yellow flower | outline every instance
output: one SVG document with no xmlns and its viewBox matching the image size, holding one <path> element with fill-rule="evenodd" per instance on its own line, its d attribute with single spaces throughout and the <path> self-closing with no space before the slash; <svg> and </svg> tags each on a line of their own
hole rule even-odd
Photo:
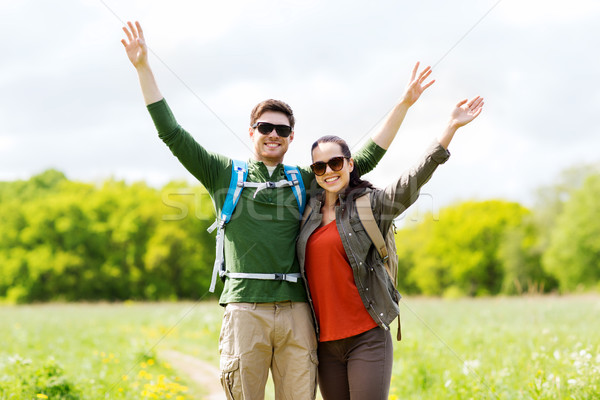
<svg viewBox="0 0 600 400">
<path fill-rule="evenodd" d="M 37 398 L 42 399 L 48 399 L 48 396 L 44 394 L 40 393 L 36 395 Z"/>
<path fill-rule="evenodd" d="M 154 365 L 155 361 L 152 359 L 148 359 L 147 361 L 147 365 L 151 366 Z"/>
</svg>

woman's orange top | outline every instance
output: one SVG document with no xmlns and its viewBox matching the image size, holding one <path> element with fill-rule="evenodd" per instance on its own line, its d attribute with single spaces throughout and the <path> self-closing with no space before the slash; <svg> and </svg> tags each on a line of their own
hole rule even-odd
<svg viewBox="0 0 600 400">
<path fill-rule="evenodd" d="M 306 273 L 316 315 L 320 328 L 320 334 L 319 341 L 330 341 L 350 337 L 367 331 L 378 326 L 367 311 L 362 301 L 355 283 L 353 273 L 346 254 L 335 221 L 319 228 L 312 234 L 307 242 L 305 264 Z"/>
</svg>

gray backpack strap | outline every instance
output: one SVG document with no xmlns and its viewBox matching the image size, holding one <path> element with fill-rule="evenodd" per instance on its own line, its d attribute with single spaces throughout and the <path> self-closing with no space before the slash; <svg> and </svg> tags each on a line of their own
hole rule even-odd
<svg viewBox="0 0 600 400">
<path fill-rule="evenodd" d="M 385 239 L 375 220 L 371 206 L 370 199 L 370 193 L 368 193 L 356 199 L 355 202 L 360 221 L 382 259 L 388 274 L 393 280 L 392 275 L 388 261 L 388 253 Z M 400 314 L 397 318 L 398 322 L 397 341 L 401 341 L 401 327 Z"/>
<path fill-rule="evenodd" d="M 356 206 L 360 221 L 382 259 L 387 267 L 388 254 L 385 240 L 375 220 L 372 210 L 370 200 L 370 193 L 368 193 L 356 199 Z"/>
</svg>

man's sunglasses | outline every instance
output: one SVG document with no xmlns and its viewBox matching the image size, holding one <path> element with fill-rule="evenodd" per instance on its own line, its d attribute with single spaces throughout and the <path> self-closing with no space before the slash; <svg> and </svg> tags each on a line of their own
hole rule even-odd
<svg viewBox="0 0 600 400">
<path fill-rule="evenodd" d="M 283 137 L 287 137 L 291 134 L 292 130 L 291 126 L 283 125 L 277 125 L 265 122 L 258 122 L 252 125 L 252 129 L 257 128 L 260 133 L 264 135 L 268 135 L 275 129 L 278 136 Z"/>
<path fill-rule="evenodd" d="M 338 171 L 342 169 L 344 165 L 344 160 L 349 157 L 340 156 L 330 158 L 327 162 L 319 161 L 314 163 L 310 166 L 315 175 L 320 176 L 325 174 L 328 164 L 332 171 Z"/>
</svg>

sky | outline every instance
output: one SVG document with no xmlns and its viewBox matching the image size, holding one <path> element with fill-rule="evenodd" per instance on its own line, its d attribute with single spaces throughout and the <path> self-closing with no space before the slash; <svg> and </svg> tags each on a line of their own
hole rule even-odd
<svg viewBox="0 0 600 400">
<path fill-rule="evenodd" d="M 150 61 L 161 90 L 179 122 L 204 148 L 235 158 L 247 159 L 252 153 L 248 134 L 249 114 L 255 104 L 270 97 L 290 103 L 296 116 L 295 138 L 284 160 L 288 164 L 310 165 L 310 144 L 325 133 L 342 136 L 356 151 L 401 96 L 416 61 L 432 66 L 435 82 L 411 109 L 392 146 L 376 169 L 365 177 L 382 187 L 416 162 L 429 143 L 442 131 L 456 102 L 480 95 L 486 100 L 483 112 L 473 123 L 459 130 L 449 148 L 451 156 L 422 191 L 415 212 L 424 213 L 463 200 L 507 199 L 533 207 L 536 188 L 551 184 L 562 170 L 579 164 L 599 162 L 600 116 L 600 3 L 596 0 L 468 0 L 376 1 L 256 0 L 250 1 L 63 0 L 59 2 L 0 0 L 0 181 L 26 179 L 49 168 L 59 169 L 74 181 L 99 182 L 111 178 L 132 182 L 143 180 L 157 188 L 172 180 L 195 181 L 158 138 L 139 90 L 138 78 L 121 45 L 123 22 L 140 20 L 151 52 Z"/>
</svg>

